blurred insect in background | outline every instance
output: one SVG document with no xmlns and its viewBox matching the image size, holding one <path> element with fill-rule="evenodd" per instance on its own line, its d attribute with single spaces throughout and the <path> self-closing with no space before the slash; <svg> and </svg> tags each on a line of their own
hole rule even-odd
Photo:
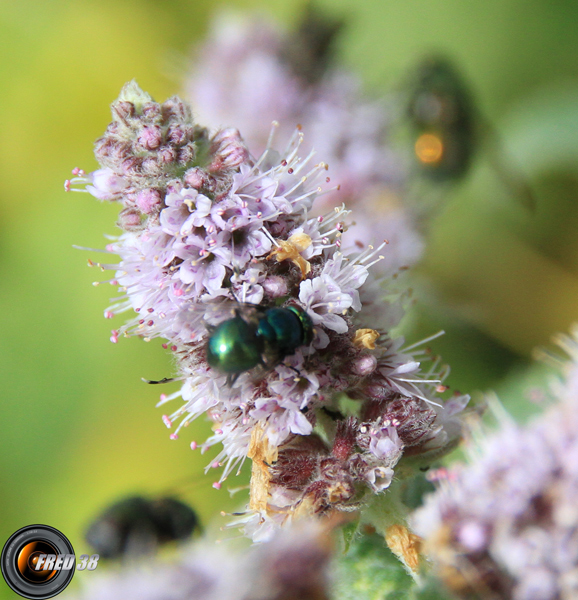
<svg viewBox="0 0 578 600">
<path fill-rule="evenodd" d="M 407 109 L 415 140 L 414 148 L 418 166 L 423 174 L 435 180 L 442 181 L 459 179 L 465 175 L 471 163 L 477 140 L 474 109 L 471 96 L 464 82 L 451 64 L 443 58 L 430 58 L 422 63 L 417 70 Z"/>
<path fill-rule="evenodd" d="M 429 57 L 416 68 L 410 83 L 407 105 L 407 113 L 412 131 L 413 155 L 420 174 L 438 183 L 452 183 L 463 179 L 468 173 L 476 155 L 483 147 L 494 171 L 511 194 L 528 208 L 533 210 L 535 203 L 532 191 L 523 177 L 514 167 L 501 146 L 497 132 L 479 111 L 471 91 L 456 67 L 445 57 Z"/>
<path fill-rule="evenodd" d="M 102 558 L 123 559 L 155 553 L 159 546 L 175 541 L 182 541 L 187 539 L 201 527 L 196 512 L 186 504 L 172 497 L 148 498 L 141 496 L 130 496 L 113 503 L 92 521 L 85 534 L 85 539 Z"/>
<path fill-rule="evenodd" d="M 307 312 L 298 306 L 292 306 L 281 308 L 264 308 L 257 305 L 239 304 L 234 310 L 235 316 L 215 326 L 209 326 L 209 335 L 206 348 L 207 361 L 210 366 L 227 374 L 229 383 L 233 384 L 238 375 L 259 366 L 267 370 L 272 369 L 286 357 L 293 354 L 301 346 L 307 345 L 313 340 L 313 324 Z"/>
<path fill-rule="evenodd" d="M 281 51 L 280 57 L 289 67 L 295 76 L 299 78 L 303 84 L 314 86 L 322 79 L 334 61 L 335 44 L 344 25 L 344 21 L 333 17 L 325 11 L 321 11 L 313 2 L 308 2 L 303 9 L 297 28 L 288 38 Z"/>
</svg>

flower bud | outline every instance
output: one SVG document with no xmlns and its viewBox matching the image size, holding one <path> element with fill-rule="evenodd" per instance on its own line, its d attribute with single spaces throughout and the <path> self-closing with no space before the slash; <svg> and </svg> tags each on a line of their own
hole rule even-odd
<svg viewBox="0 0 578 600">
<path fill-rule="evenodd" d="M 136 205 L 142 212 L 146 214 L 150 214 L 156 210 L 160 205 L 161 201 L 161 197 L 159 192 L 155 189 L 146 189 L 138 192 L 136 199 Z"/>
<path fill-rule="evenodd" d="M 352 372 L 357 375 L 362 377 L 366 376 L 370 374 L 375 370 L 377 363 L 377 359 L 374 355 L 368 354 L 364 354 L 354 360 L 351 366 Z"/>
</svg>

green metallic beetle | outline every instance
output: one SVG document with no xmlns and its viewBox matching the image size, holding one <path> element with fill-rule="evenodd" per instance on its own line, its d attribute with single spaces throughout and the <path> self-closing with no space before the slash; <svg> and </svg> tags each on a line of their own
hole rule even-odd
<svg viewBox="0 0 578 600">
<path fill-rule="evenodd" d="M 536 205 L 535 194 L 525 177 L 511 160 L 502 146 L 499 135 L 488 119 L 482 114 L 466 82 L 457 68 L 447 58 L 432 56 L 421 63 L 415 74 L 408 100 L 407 112 L 413 131 L 414 151 L 420 173 L 439 183 L 455 182 L 465 177 L 469 172 L 475 155 L 483 148 L 495 173 L 512 196 L 523 203 L 529 209 L 533 211 Z"/>
<path fill-rule="evenodd" d="M 313 324 L 307 312 L 298 306 L 292 306 L 281 308 L 264 308 L 257 305 L 240 304 L 235 310 L 235 316 L 215 326 L 209 326 L 209 336 L 206 348 L 207 363 L 213 368 L 227 374 L 228 384 L 232 384 L 240 374 L 259 366 L 267 370 L 272 369 L 300 347 L 310 344 L 313 338 Z"/>
<path fill-rule="evenodd" d="M 449 60 L 442 57 L 429 57 L 417 69 L 408 104 L 408 115 L 414 130 L 415 144 L 415 153 L 421 172 L 432 179 L 439 181 L 452 181 L 459 180 L 467 174 L 478 144 L 480 130 L 479 115 L 468 87 L 458 71 Z"/>
</svg>

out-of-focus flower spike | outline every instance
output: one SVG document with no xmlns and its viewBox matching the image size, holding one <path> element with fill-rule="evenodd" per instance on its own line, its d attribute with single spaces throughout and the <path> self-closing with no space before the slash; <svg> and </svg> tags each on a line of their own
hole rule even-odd
<svg viewBox="0 0 578 600">
<path fill-rule="evenodd" d="M 474 429 L 468 464 L 457 467 L 441 479 L 438 491 L 428 497 L 424 506 L 413 517 L 414 530 L 425 539 L 425 548 L 437 572 L 459 598 L 467 598 L 482 591 L 499 600 L 555 600 L 575 597 L 578 592 L 576 576 L 576 558 L 578 554 L 576 495 L 578 491 L 578 399 L 575 381 L 578 372 L 576 330 L 569 336 L 558 336 L 556 340 L 572 359 L 564 364 L 564 382 L 556 382 L 550 393 L 557 399 L 544 413 L 525 426 L 517 425 L 494 396 L 488 399 L 488 405 L 499 425 L 497 431 L 489 432 L 481 425 Z"/>
</svg>

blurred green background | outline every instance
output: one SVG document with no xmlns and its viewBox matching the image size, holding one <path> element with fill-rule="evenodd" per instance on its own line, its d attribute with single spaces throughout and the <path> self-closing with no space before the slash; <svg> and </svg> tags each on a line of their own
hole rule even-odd
<svg viewBox="0 0 578 600">
<path fill-rule="evenodd" d="M 62 183 L 75 165 L 93 171 L 92 143 L 109 123 L 109 105 L 125 82 L 134 78 L 159 101 L 181 90 L 191 46 L 203 37 L 212 14 L 225 3 L 187 0 L 21 0 L 0 2 L 0 309 L 0 369 L 2 385 L 0 433 L 0 544 L 22 525 L 46 522 L 68 535 L 78 554 L 89 551 L 81 533 L 89 517 L 112 499 L 135 491 L 157 493 L 188 477 L 194 484 L 183 496 L 194 504 L 205 522 L 235 505 L 226 492 L 210 488 L 214 477 L 201 475 L 208 458 L 188 449 L 190 439 L 203 440 L 209 429 L 199 420 L 177 441 L 171 441 L 155 407 L 159 389 L 144 385 L 139 378 L 161 378 L 171 373 L 170 360 L 158 341 L 122 340 L 114 346 L 108 340 L 111 323 L 101 317 L 114 288 L 90 285 L 102 275 L 85 267 L 88 255 L 72 248 L 73 244 L 102 248 L 104 232 L 113 234 L 117 207 L 98 203 L 89 195 L 64 193 Z M 521 417 L 532 410 L 526 394 L 529 383 L 542 382 L 545 369 L 533 366 L 530 352 L 578 319 L 578 4 L 570 0 L 488 0 L 482 3 L 445 0 L 435 2 L 367 0 L 355 5 L 344 0 L 319 0 L 319 6 L 348 20 L 339 48 L 342 60 L 361 73 L 370 90 L 380 92 L 395 89 L 418 59 L 432 50 L 443 51 L 462 69 L 484 114 L 492 121 L 511 157 L 527 176 L 539 200 L 534 214 L 524 210 L 499 182 L 482 149 L 467 180 L 451 190 L 434 224 L 425 260 L 418 270 L 423 279 L 408 330 L 412 341 L 443 327 L 448 334 L 433 345 L 453 367 L 450 384 L 465 391 L 496 389 L 510 410 Z M 227 4 L 240 10 L 265 9 L 289 26 L 297 21 L 303 2 L 245 1 Z M 0 597 L 17 597 L 1 582 Z"/>
</svg>

